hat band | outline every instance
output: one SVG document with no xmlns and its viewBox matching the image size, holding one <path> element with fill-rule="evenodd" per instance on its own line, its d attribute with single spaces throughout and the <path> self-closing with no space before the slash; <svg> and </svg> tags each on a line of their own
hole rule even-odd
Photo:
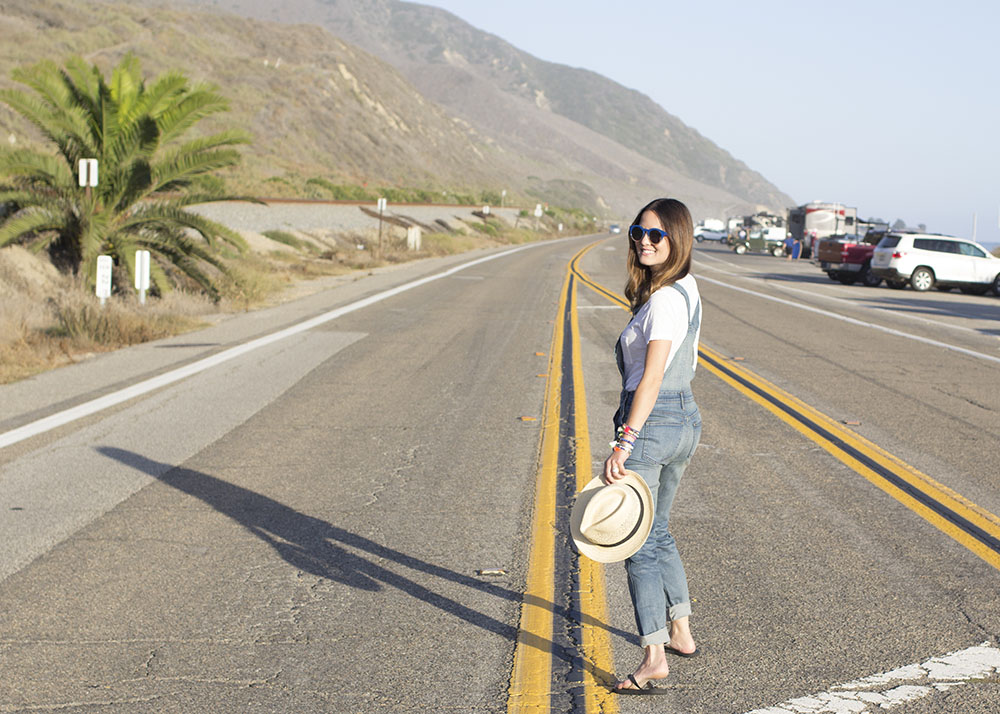
<svg viewBox="0 0 1000 714">
<path fill-rule="evenodd" d="M 644 512 L 644 506 L 642 497 L 635 487 L 630 484 L 624 484 L 634 491 L 639 501 L 639 513 L 633 528 L 623 539 L 615 543 L 606 545 L 592 542 L 591 544 L 599 547 L 610 548 L 619 546 L 630 540 L 638 531 L 642 523 Z"/>
</svg>

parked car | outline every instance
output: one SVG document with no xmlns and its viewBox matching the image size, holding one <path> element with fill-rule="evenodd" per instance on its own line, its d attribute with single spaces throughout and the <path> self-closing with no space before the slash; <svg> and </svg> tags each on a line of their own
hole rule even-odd
<svg viewBox="0 0 1000 714">
<path fill-rule="evenodd" d="M 621 229 L 619 225 L 617 224 L 611 224 L 609 227 L 609 233 L 612 234 L 619 234 L 621 233 Z"/>
<path fill-rule="evenodd" d="M 784 255 L 784 241 L 787 234 L 783 228 L 770 228 L 762 230 L 754 230 L 747 233 L 743 232 L 745 237 L 730 238 L 732 249 L 738 254 L 744 254 L 748 252 L 766 252 L 777 257 Z"/>
<path fill-rule="evenodd" d="M 886 280 L 888 286 L 899 289 L 909 284 L 916 291 L 926 291 L 933 287 L 944 291 L 956 287 L 968 294 L 983 294 L 992 289 L 995 294 L 1000 295 L 1000 259 L 992 255 L 977 243 L 956 237 L 935 234 L 913 233 L 889 233 L 883 237 L 873 252 L 870 272 Z"/>
<path fill-rule="evenodd" d="M 836 280 L 844 284 L 853 284 L 859 281 L 865 285 L 873 287 L 879 285 L 883 279 L 871 272 L 871 257 L 876 246 L 884 235 L 884 231 L 870 231 L 863 237 L 853 234 L 833 235 L 816 242 L 816 257 L 820 267 L 832 280 Z"/>
<path fill-rule="evenodd" d="M 696 228 L 694 234 L 695 240 L 700 243 L 705 240 L 710 240 L 722 242 L 728 238 L 728 234 L 722 230 L 716 230 L 704 228 Z"/>
</svg>

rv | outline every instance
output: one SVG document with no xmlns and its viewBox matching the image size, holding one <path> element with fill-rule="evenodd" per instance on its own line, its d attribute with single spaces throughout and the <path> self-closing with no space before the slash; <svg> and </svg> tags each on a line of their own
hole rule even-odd
<svg viewBox="0 0 1000 714">
<path fill-rule="evenodd" d="M 814 201 L 790 210 L 788 216 L 788 227 L 792 238 L 800 240 L 802 244 L 802 257 L 810 257 L 815 243 L 826 236 L 837 234 L 855 234 L 857 227 L 857 209 L 837 203 Z"/>
</svg>

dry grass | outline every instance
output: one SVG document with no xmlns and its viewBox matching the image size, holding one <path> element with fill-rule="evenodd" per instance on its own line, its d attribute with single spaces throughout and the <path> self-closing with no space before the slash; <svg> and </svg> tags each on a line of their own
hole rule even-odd
<svg viewBox="0 0 1000 714">
<path fill-rule="evenodd" d="M 317 245 L 329 247 L 318 255 L 314 244 L 294 252 L 253 253 L 229 258 L 229 274 L 218 282 L 222 300 L 216 305 L 205 295 L 178 290 L 140 305 L 134 293 L 114 296 L 102 307 L 96 297 L 73 279 L 60 273 L 45 259 L 16 246 L 0 249 L 0 385 L 84 359 L 96 353 L 179 334 L 202 327 L 209 316 L 251 309 L 280 301 L 293 293 L 287 289 L 302 280 L 362 271 L 423 258 L 456 254 L 479 248 L 538 240 L 546 236 L 525 229 L 504 229 L 494 236 L 457 233 L 425 233 L 420 251 L 409 251 L 403 238 L 387 236 L 380 258 L 373 255 L 373 247 L 359 251 L 356 246 L 367 242 L 363 237 L 352 235 L 309 236 Z"/>
<path fill-rule="evenodd" d="M 87 294 L 76 291 L 64 293 L 51 301 L 51 308 L 55 318 L 55 325 L 47 331 L 54 338 L 71 340 L 74 345 L 86 349 L 116 348 L 154 340 L 188 331 L 204 324 L 201 320 L 172 311 L 156 301 L 144 307 L 134 301 L 118 297 L 109 300 L 102 306 L 98 300 Z"/>
<path fill-rule="evenodd" d="M 112 298 L 102 307 L 96 297 L 82 290 L 70 288 L 40 304 L 23 300 L 4 301 L 4 316 L 0 324 L 0 383 L 8 383 L 34 374 L 81 360 L 93 354 L 193 330 L 206 324 L 194 313 L 203 311 L 193 308 L 209 302 L 196 296 L 172 296 L 165 301 L 152 301 L 146 306 L 141 306 L 133 299 Z"/>
<path fill-rule="evenodd" d="M 431 256 L 442 256 L 455 254 L 482 247 L 483 243 L 481 238 L 463 234 L 431 233 L 422 236 L 421 243 L 422 251 Z"/>
<path fill-rule="evenodd" d="M 141 307 L 134 296 L 114 297 L 102 308 L 97 298 L 70 277 L 58 273 L 48 261 L 16 246 L 0 249 L 0 362 L 0 383 L 6 383 L 83 359 L 88 355 L 192 330 L 204 324 L 202 316 L 218 310 L 206 297 L 177 291 Z"/>
</svg>

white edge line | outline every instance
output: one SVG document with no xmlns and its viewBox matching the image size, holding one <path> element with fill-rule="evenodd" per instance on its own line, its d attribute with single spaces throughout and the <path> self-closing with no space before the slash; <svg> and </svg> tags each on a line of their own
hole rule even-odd
<svg viewBox="0 0 1000 714">
<path fill-rule="evenodd" d="M 794 288 L 778 282 L 768 283 L 776 289 L 786 292 L 791 292 L 805 295 L 819 299 L 840 303 L 852 308 L 862 310 L 867 310 L 880 313 L 889 313 L 897 317 L 922 322 L 938 327 L 968 332 L 979 335 L 979 330 L 959 325 L 954 325 L 947 322 L 917 316 L 888 307 L 860 303 L 823 293 L 810 291 Z M 706 269 L 718 272 L 745 280 L 755 279 L 739 273 L 734 273 L 708 265 L 703 265 Z M 732 267 L 737 267 L 713 256 L 703 256 L 701 258 L 709 257 Z"/>
<path fill-rule="evenodd" d="M 409 290 L 451 275 L 470 267 L 510 255 L 529 248 L 552 244 L 558 241 L 542 241 L 518 247 L 471 261 L 449 269 L 443 272 L 404 284 L 339 308 L 213 355 L 203 359 L 73 407 L 0 434 L 0 449 L 46 432 L 186 378 L 237 357 L 320 325 Z M 582 237 L 574 236 L 563 240 Z"/>
<path fill-rule="evenodd" d="M 887 312 L 897 317 L 926 323 L 936 327 L 963 331 L 975 334 L 980 334 L 977 329 L 959 325 L 954 325 L 943 321 L 926 318 L 900 311 L 890 307 L 881 307 L 874 305 L 856 303 L 846 299 L 807 291 L 780 284 L 774 284 L 775 289 L 802 294 L 844 304 L 849 307 L 876 312 Z"/>
<path fill-rule="evenodd" d="M 994 356 L 905 332 L 849 317 L 825 310 L 761 293 L 729 284 L 725 282 L 709 278 L 702 275 L 698 279 L 761 298 L 860 326 L 866 327 L 897 336 L 957 352 L 981 359 L 990 361 L 1000 364 L 1000 357 Z"/>
</svg>

